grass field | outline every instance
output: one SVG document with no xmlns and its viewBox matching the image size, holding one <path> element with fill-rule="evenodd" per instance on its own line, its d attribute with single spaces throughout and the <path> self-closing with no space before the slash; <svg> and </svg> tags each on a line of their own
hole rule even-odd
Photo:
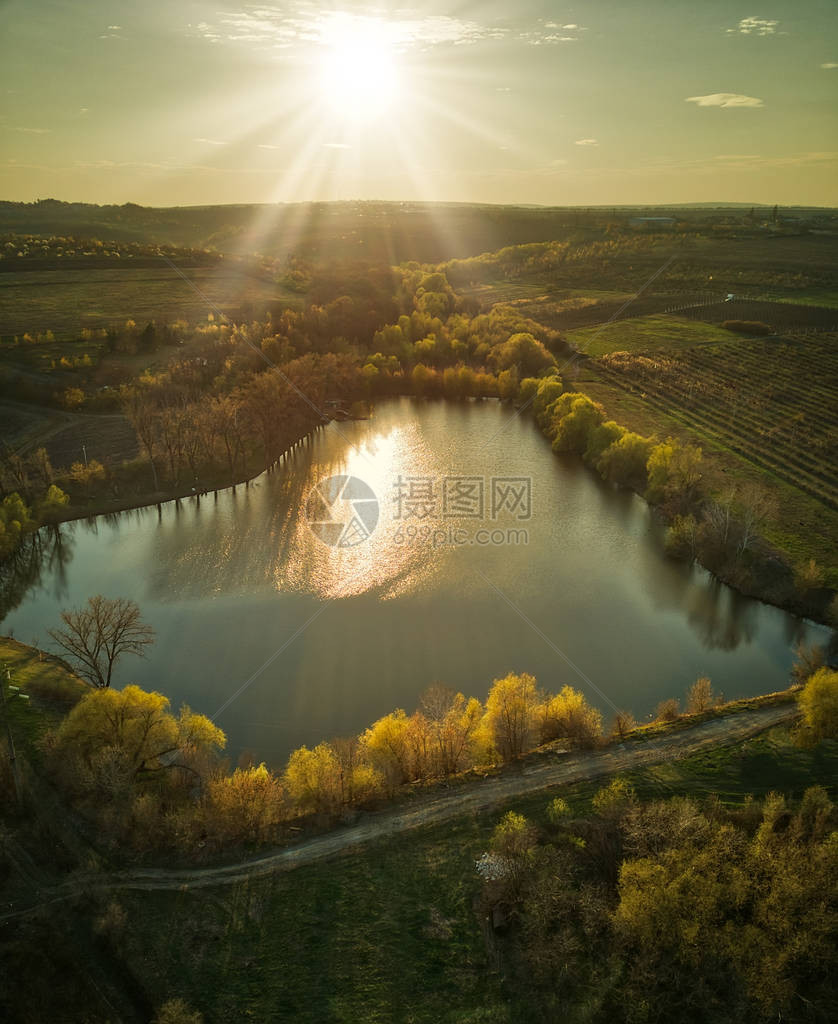
<svg viewBox="0 0 838 1024">
<path fill-rule="evenodd" d="M 714 325 L 701 323 L 670 315 L 659 314 L 620 320 L 608 324 L 572 329 L 565 336 L 579 350 L 591 356 L 598 356 L 617 351 L 642 352 L 677 351 L 691 346 L 731 340 L 730 332 Z"/>
<path fill-rule="evenodd" d="M 261 309 L 267 303 L 280 301 L 288 305 L 298 305 L 299 297 L 262 278 L 251 276 L 241 266 L 183 267 L 182 272 L 206 298 L 199 293 L 162 260 L 158 268 L 77 269 L 11 272 L 0 274 L 0 338 L 51 329 L 59 339 L 72 336 L 85 327 L 100 327 L 133 319 L 138 323 L 151 321 L 170 322 L 179 318 L 201 323 L 215 306 L 228 313 L 249 304 Z"/>
<path fill-rule="evenodd" d="M 231 1019 L 312 1022 L 500 1022 L 513 1020 L 473 905 L 481 886 L 473 863 L 487 847 L 492 828 L 503 811 L 488 816 L 462 818 L 445 826 L 407 834 L 345 858 L 213 892 L 147 893 L 119 897 L 128 915 L 124 935 L 126 957 L 153 1005 L 178 995 L 202 1010 L 209 1022 Z M 775 729 L 736 748 L 715 748 L 690 759 L 658 765 L 630 774 L 630 780 L 644 799 L 685 793 L 700 799 L 716 793 L 730 805 L 775 789 L 798 797 L 807 786 L 820 783 L 834 791 L 838 777 L 838 743 L 825 743 L 811 752 L 796 748 L 785 729 Z M 590 799 L 605 780 L 568 787 L 562 794 L 577 815 L 590 814 Z M 550 794 L 543 793 L 513 805 L 537 824 L 544 826 Z"/>
</svg>

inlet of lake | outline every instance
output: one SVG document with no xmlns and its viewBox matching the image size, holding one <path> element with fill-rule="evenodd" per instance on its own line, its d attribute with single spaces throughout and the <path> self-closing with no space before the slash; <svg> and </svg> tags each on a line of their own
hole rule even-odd
<svg viewBox="0 0 838 1024">
<path fill-rule="evenodd" d="M 157 636 L 145 659 L 126 656 L 115 671 L 116 686 L 134 682 L 218 719 L 234 761 L 244 749 L 278 767 L 294 747 L 357 732 L 396 707 L 412 713 L 423 690 L 435 681 L 483 699 L 495 677 L 527 671 L 550 692 L 571 684 L 608 716 L 622 707 L 644 720 L 664 697 L 681 698 L 699 675 L 730 699 L 787 687 L 796 643 L 825 642 L 830 631 L 733 592 L 702 570 L 664 557 L 661 526 L 641 498 L 605 484 L 576 458 L 556 457 L 530 418 L 494 401 L 456 404 L 399 399 L 380 403 L 369 420 L 330 423 L 247 487 L 62 526 L 60 542 L 3 620 L 0 631 L 54 650 L 46 630 L 59 624 L 60 610 L 80 606 L 93 594 L 134 599 Z"/>
</svg>

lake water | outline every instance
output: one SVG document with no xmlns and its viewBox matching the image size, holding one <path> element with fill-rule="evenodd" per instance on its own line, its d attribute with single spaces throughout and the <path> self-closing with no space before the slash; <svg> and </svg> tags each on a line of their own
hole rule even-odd
<svg viewBox="0 0 838 1024">
<path fill-rule="evenodd" d="M 512 671 L 530 671 L 544 688 L 578 687 L 608 716 L 616 705 L 645 718 L 664 697 L 680 697 L 700 674 L 731 699 L 785 687 L 797 642 L 825 642 L 829 631 L 737 594 L 703 572 L 663 558 L 660 528 L 643 500 L 607 486 L 575 459 L 557 458 L 530 419 L 494 402 L 453 404 L 402 399 L 381 403 L 369 421 L 330 424 L 249 487 L 62 527 L 62 558 L 52 560 L 2 623 L 2 632 L 44 643 L 62 608 L 82 605 L 92 593 L 134 598 L 158 635 L 146 659 L 126 658 L 116 670 L 117 686 L 132 681 L 217 718 L 235 758 L 244 748 L 277 766 L 299 745 L 357 731 L 398 706 L 412 712 L 422 691 L 434 681 L 483 698 L 493 679 Z M 353 481 L 317 485 L 337 475 Z"/>
</svg>

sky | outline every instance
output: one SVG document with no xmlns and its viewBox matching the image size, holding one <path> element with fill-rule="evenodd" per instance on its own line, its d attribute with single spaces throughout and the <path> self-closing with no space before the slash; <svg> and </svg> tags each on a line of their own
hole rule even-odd
<svg viewBox="0 0 838 1024">
<path fill-rule="evenodd" d="M 838 8 L 833 0 L 737 3 L 730 0 L 627 0 L 464 2 L 338 3 L 136 0 L 0 0 L 0 199 L 30 201 L 40 198 L 158 206 L 344 199 L 420 200 L 559 205 L 600 205 L 723 202 L 838 205 Z"/>
</svg>

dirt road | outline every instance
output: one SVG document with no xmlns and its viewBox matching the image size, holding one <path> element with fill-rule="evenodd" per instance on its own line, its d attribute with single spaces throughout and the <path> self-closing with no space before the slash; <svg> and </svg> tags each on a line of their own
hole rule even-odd
<svg viewBox="0 0 838 1024">
<path fill-rule="evenodd" d="M 544 763 L 509 769 L 499 775 L 463 784 L 446 793 L 417 798 L 411 807 L 402 806 L 370 815 L 358 824 L 334 830 L 264 855 L 226 865 L 195 869 L 179 868 L 139 868 L 123 872 L 85 874 L 56 885 L 43 884 L 42 878 L 25 873 L 33 898 L 24 905 L 8 904 L 0 914 L 0 922 L 30 914 L 47 905 L 71 899 L 83 893 L 134 890 L 184 890 L 222 886 L 293 869 L 314 862 L 352 852 L 358 848 L 412 829 L 440 824 L 463 815 L 484 812 L 529 794 L 663 762 L 683 759 L 713 745 L 732 745 L 797 716 L 797 704 L 784 704 L 742 711 L 651 739 L 612 745 L 604 750 L 561 755 L 546 755 Z"/>
<path fill-rule="evenodd" d="M 196 869 L 144 868 L 105 877 L 96 888 L 153 890 L 184 889 L 223 885 L 294 868 L 351 851 L 358 847 L 412 829 L 438 824 L 465 814 L 483 812 L 527 794 L 653 764 L 685 758 L 706 747 L 719 744 L 730 745 L 796 716 L 796 704 L 786 704 L 740 712 L 650 740 L 610 746 L 606 750 L 562 755 L 539 764 L 464 785 L 449 793 L 418 799 L 415 805 L 374 814 L 360 823 L 309 839 L 271 854 L 225 866 Z"/>
</svg>

